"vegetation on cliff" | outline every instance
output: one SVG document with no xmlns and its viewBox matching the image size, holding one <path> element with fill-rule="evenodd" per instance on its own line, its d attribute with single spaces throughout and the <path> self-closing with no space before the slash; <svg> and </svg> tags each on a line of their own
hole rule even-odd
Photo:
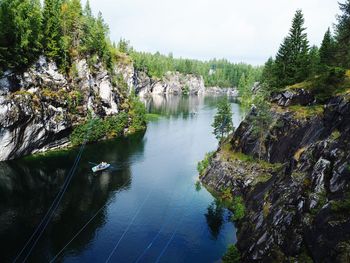
<svg viewBox="0 0 350 263">
<path fill-rule="evenodd" d="M 262 76 L 263 87 L 270 93 L 283 90 L 287 87 L 301 82 L 305 83 L 298 88 L 305 88 L 312 92 L 319 103 L 323 103 L 333 96 L 349 88 L 346 81 L 346 69 L 350 68 L 350 50 L 349 46 L 350 40 L 350 1 L 346 0 L 345 3 L 340 3 L 340 9 L 342 13 L 338 16 L 338 20 L 333 34 L 328 27 L 320 47 L 314 46 L 310 47 L 304 24 L 304 17 L 301 10 L 297 10 L 292 23 L 291 29 L 281 45 L 275 58 L 271 58 L 266 62 Z"/>
<path fill-rule="evenodd" d="M 76 146 L 77 145 L 81 145 L 84 141 L 89 142 L 95 142 L 104 138 L 112 138 L 118 136 L 135 133 L 146 129 L 146 110 L 144 105 L 139 100 L 136 96 L 132 94 L 129 98 L 129 109 L 114 116 L 108 116 L 104 118 L 93 118 L 90 116 L 86 122 L 82 124 L 76 126 L 70 136 L 71 143 Z"/>
<path fill-rule="evenodd" d="M 177 71 L 184 74 L 194 74 L 203 76 L 206 86 L 211 87 L 215 86 L 222 87 L 238 87 L 239 83 L 242 78 L 247 79 L 254 83 L 260 79 L 262 73 L 263 67 L 260 66 L 256 67 L 243 63 L 234 64 L 224 59 L 215 59 L 208 61 L 202 61 L 190 59 L 178 58 L 174 58 L 172 54 L 167 55 L 163 55 L 158 52 L 154 54 L 143 52 L 136 52 L 130 47 L 126 49 L 132 58 L 136 69 L 147 72 L 152 78 L 161 78 L 169 71 Z M 117 46 L 125 46 L 125 44 L 120 44 Z"/>
<path fill-rule="evenodd" d="M 74 61 L 79 58 L 86 57 L 90 58 L 92 63 L 98 59 L 102 61 L 107 68 L 111 68 L 113 63 L 117 58 L 117 51 L 109 39 L 108 32 L 108 27 L 104 22 L 100 12 L 97 17 L 93 17 L 88 0 L 84 9 L 82 6 L 80 0 L 45 0 L 42 8 L 39 0 L 1 0 L 0 5 L 0 71 L 4 71 L 8 69 L 19 70 L 24 69 L 37 60 L 40 55 L 44 55 L 58 64 L 62 72 L 69 73 L 72 68 Z"/>
</svg>

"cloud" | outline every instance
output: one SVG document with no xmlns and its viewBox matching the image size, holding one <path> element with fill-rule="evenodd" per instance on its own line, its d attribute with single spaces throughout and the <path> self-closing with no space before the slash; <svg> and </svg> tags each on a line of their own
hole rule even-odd
<svg viewBox="0 0 350 263">
<path fill-rule="evenodd" d="M 174 56 L 201 59 L 219 58 L 224 57 L 235 62 L 243 61 L 255 64 L 262 64 L 271 56 L 275 54 L 279 45 L 288 32 L 294 13 L 297 9 L 302 9 L 305 16 L 307 31 L 310 43 L 319 45 L 327 28 L 336 21 L 335 16 L 339 12 L 337 0 L 252 0 L 248 1 L 236 0 L 96 0 L 89 0 L 94 12 L 101 11 L 110 28 L 112 40 L 117 42 L 121 37 L 130 40 L 132 44 L 137 50 L 166 53 L 173 52 Z"/>
</svg>

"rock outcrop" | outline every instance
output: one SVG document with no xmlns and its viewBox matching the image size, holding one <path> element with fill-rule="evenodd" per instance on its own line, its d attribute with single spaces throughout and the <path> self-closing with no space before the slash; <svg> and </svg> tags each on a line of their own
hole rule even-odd
<svg viewBox="0 0 350 263">
<path fill-rule="evenodd" d="M 230 140 L 229 151 L 220 148 L 202 179 L 203 183 L 217 191 L 228 188 L 232 189 L 233 194 L 243 196 L 247 212 L 243 220 L 237 222 L 238 231 L 237 246 L 242 254 L 242 262 L 345 262 L 349 261 L 350 242 L 350 99 L 342 97 L 335 97 L 325 106 L 323 113 L 300 117 L 300 113 L 276 106 L 273 111 L 274 124 L 267 130 L 262 138 L 254 133 L 252 118 L 254 111 L 242 123 Z M 250 162 L 231 157 L 234 153 L 238 153 L 261 158 L 266 161 Z M 300 101 L 310 101 L 307 97 Z M 286 97 L 282 93 L 279 98 Z"/>
<path fill-rule="evenodd" d="M 178 72 L 167 72 L 162 79 L 153 79 L 148 76 L 145 72 L 135 70 L 133 75 L 131 74 L 123 74 L 124 81 L 127 82 L 130 89 L 135 89 L 136 93 L 141 97 L 153 95 L 179 95 L 181 94 L 198 95 L 204 94 L 205 90 L 204 82 L 203 77 L 191 74 L 185 75 Z M 131 68 L 127 68 L 127 72 L 131 72 Z"/>
<path fill-rule="evenodd" d="M 117 114 L 123 98 L 118 86 L 112 84 L 111 77 L 101 64 L 94 65 L 91 70 L 85 60 L 80 60 L 75 63 L 75 75 L 73 80 L 60 73 L 55 63 L 47 61 L 45 57 L 40 57 L 38 61 L 27 70 L 21 73 L 6 72 L 0 82 L 0 149 L 0 161 L 16 158 L 40 151 L 64 146 L 69 143 L 68 137 L 74 125 L 85 119 L 90 111 L 93 115 L 102 117 Z"/>
</svg>

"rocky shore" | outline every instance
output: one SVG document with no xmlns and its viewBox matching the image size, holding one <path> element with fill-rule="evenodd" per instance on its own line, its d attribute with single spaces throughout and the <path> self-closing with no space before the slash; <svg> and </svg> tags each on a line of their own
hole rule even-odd
<svg viewBox="0 0 350 263">
<path fill-rule="evenodd" d="M 324 105 L 313 105 L 315 99 L 303 90 L 274 95 L 272 106 L 273 122 L 262 138 L 255 135 L 251 118 L 255 113 L 253 109 L 226 144 L 222 145 L 213 158 L 209 167 L 201 179 L 207 187 L 219 193 L 229 188 L 234 196 L 242 196 L 246 210 L 244 218 L 235 223 L 238 229 L 237 246 L 242 256 L 242 262 L 348 262 L 350 251 L 350 190 L 349 186 L 350 170 L 350 104 L 349 95 L 334 97 Z"/>
</svg>

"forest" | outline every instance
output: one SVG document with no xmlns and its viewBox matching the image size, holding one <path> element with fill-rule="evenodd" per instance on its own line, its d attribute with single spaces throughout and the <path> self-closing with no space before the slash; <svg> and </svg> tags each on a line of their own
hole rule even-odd
<svg viewBox="0 0 350 263">
<path fill-rule="evenodd" d="M 297 87 L 310 90 L 316 97 L 319 103 L 324 102 L 332 96 L 340 93 L 349 86 L 347 81 L 349 76 L 346 70 L 350 68 L 350 1 L 348 0 L 344 3 L 339 3 L 341 13 L 337 17 L 337 22 L 334 26 L 333 33 L 330 27 L 325 32 L 323 40 L 320 47 L 314 46 L 310 46 L 306 31 L 304 15 L 301 10 L 297 10 L 293 19 L 289 33 L 284 39 L 275 57 L 270 59 L 266 62 L 262 76 L 262 82 L 267 92 L 270 93 L 287 89 L 298 83 Z"/>
<path fill-rule="evenodd" d="M 132 60 L 136 69 L 144 71 L 152 78 L 162 78 L 167 71 L 176 71 L 186 74 L 195 74 L 203 76 L 206 86 L 237 87 L 242 77 L 251 83 L 259 80 L 262 73 L 262 67 L 256 67 L 243 63 L 234 64 L 224 59 L 215 59 L 207 61 L 179 58 L 174 58 L 172 54 L 162 55 L 158 52 L 154 54 L 143 52 L 138 52 L 132 48 L 128 41 L 122 39 L 116 44 L 110 40 L 108 25 L 104 22 L 101 12 L 95 17 L 92 13 L 89 2 L 83 7 L 80 0 L 44 0 L 42 6 L 40 0 L 0 0 L 0 7 L 0 63 L 0 75 L 7 70 L 20 71 L 25 69 L 38 59 L 41 54 L 58 64 L 61 71 L 69 76 L 74 70 L 74 60 L 81 58 L 87 58 L 90 65 L 99 62 L 103 62 L 104 66 L 111 70 L 120 59 L 125 59 L 125 53 Z"/>
</svg>

